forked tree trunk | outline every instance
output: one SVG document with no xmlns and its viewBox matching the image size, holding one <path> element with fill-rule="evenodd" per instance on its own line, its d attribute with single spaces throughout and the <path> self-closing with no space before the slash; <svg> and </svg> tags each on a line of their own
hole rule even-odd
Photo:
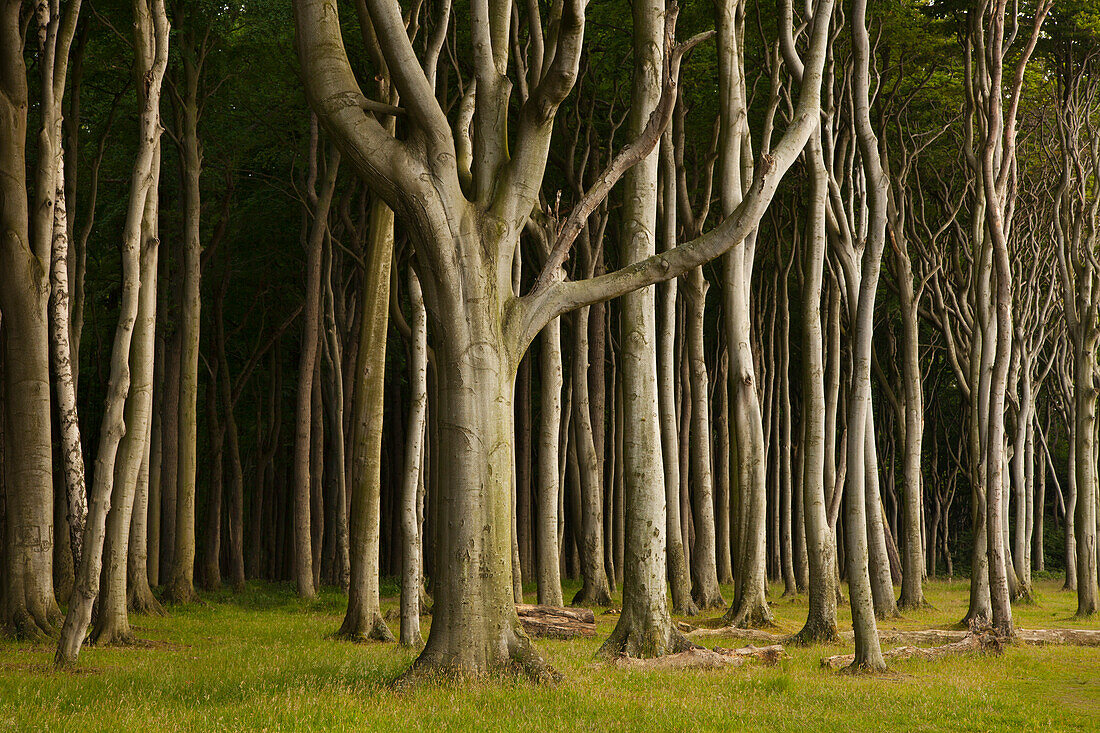
<svg viewBox="0 0 1100 733">
<path fill-rule="evenodd" d="M 739 529 L 734 535 L 733 551 L 735 556 L 735 598 L 724 618 L 726 625 L 751 627 L 772 625 L 773 618 L 765 596 L 767 583 L 766 572 L 766 463 L 763 424 L 752 351 L 750 295 L 755 232 L 747 240 L 737 243 L 723 259 L 723 311 L 729 355 L 729 397 L 737 456 L 735 478 L 731 477 L 733 492 L 737 494 L 735 520 Z M 728 217 L 742 200 L 752 164 L 742 153 L 747 147 L 749 133 L 744 113 L 748 108 L 742 43 L 745 25 L 743 0 L 729 0 L 718 5 L 717 15 L 721 132 L 719 143 L 719 186 L 722 214 Z"/>
<path fill-rule="evenodd" d="M 851 10 L 855 70 L 853 80 L 853 104 L 856 130 L 868 189 L 869 233 L 864 252 L 859 290 L 852 323 L 852 388 L 848 404 L 847 481 L 845 485 L 846 518 L 845 525 L 849 589 L 855 635 L 855 656 L 852 666 L 857 670 L 880 671 L 886 668 L 878 637 L 868 564 L 868 484 L 867 469 L 877 470 L 877 464 L 867 465 L 868 443 L 873 447 L 874 435 L 867 429 L 871 427 L 871 359 L 874 307 L 886 227 L 886 183 L 879 156 L 878 143 L 870 124 L 869 86 L 870 45 L 866 24 L 866 0 L 854 0 Z M 872 513 L 878 514 L 877 491 Z"/>
</svg>

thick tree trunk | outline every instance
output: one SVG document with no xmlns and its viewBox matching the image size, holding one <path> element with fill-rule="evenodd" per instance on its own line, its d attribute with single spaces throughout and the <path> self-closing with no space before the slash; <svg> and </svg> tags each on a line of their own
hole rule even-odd
<svg viewBox="0 0 1100 733">
<path fill-rule="evenodd" d="M 51 201 L 28 212 L 27 172 L 25 151 L 29 102 L 24 55 L 25 24 L 20 12 L 23 4 L 8 2 L 0 12 L 0 66 L 6 70 L 0 78 L 0 216 L 0 310 L 3 314 L 3 327 L 0 331 L 0 357 L 4 362 L 2 391 L 5 415 L 4 441 L 5 521 L 2 579 L 0 583 L 0 627 L 18 636 L 38 639 L 54 632 L 61 619 L 54 594 L 52 571 L 53 531 L 52 429 L 51 422 L 48 313 L 50 244 L 52 233 L 52 200 L 55 193 L 52 176 L 42 175 L 56 164 L 52 156 L 44 155 L 37 180 L 49 184 L 48 192 L 40 189 L 36 198 Z M 30 240 L 29 216 L 37 217 L 37 230 L 51 235 Z"/>
<path fill-rule="evenodd" d="M 444 303 L 428 301 L 430 321 L 441 330 L 430 329 L 436 361 L 437 397 L 432 406 L 438 424 L 439 440 L 431 441 L 437 473 L 438 522 L 434 528 L 434 547 L 462 552 L 458 558 L 441 561 L 435 569 L 433 615 L 427 644 L 404 679 L 441 673 L 464 676 L 481 676 L 495 671 L 514 670 L 539 679 L 554 675 L 532 644 L 517 615 L 512 588 L 511 550 L 512 402 L 517 357 L 507 354 L 489 309 L 494 296 L 472 302 L 468 311 L 449 293 Z M 467 271 L 467 287 L 474 287 L 476 274 Z"/>
</svg>

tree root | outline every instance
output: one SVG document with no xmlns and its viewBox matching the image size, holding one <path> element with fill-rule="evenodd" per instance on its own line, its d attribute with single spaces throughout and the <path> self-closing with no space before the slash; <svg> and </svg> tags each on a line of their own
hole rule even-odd
<svg viewBox="0 0 1100 733">
<path fill-rule="evenodd" d="M 744 604 L 738 609 L 731 607 L 729 612 L 723 617 L 723 621 L 730 627 L 749 629 L 775 628 L 774 618 L 766 601 Z"/>
<path fill-rule="evenodd" d="M 351 622 L 346 616 L 344 622 L 339 631 L 336 632 L 335 637 L 355 642 L 377 641 L 384 642 L 395 642 L 396 638 L 381 615 L 376 613 L 366 623 L 358 622 Z"/>
<path fill-rule="evenodd" d="M 479 660 L 461 660 L 445 651 L 426 647 L 410 668 L 400 675 L 391 685 L 397 692 L 406 691 L 423 684 L 442 683 L 464 683 L 474 680 L 482 680 L 501 675 L 510 675 L 541 683 L 554 683 L 562 680 L 562 675 L 554 670 L 542 657 L 518 622 L 508 635 L 508 639 L 499 646 L 493 645 L 492 650 L 503 648 L 503 653 Z"/>
<path fill-rule="evenodd" d="M 167 615 L 163 606 L 156 598 L 147 585 L 142 589 L 135 585 L 130 588 L 127 595 L 127 607 L 130 612 L 136 614 L 144 614 L 160 616 Z"/>
<path fill-rule="evenodd" d="M 693 647 L 687 650 L 654 658 L 641 659 L 628 656 L 621 656 L 614 659 L 613 663 L 617 668 L 668 671 L 691 669 L 730 669 L 740 667 L 750 660 L 757 660 L 766 665 L 773 665 L 786 655 L 781 645 L 758 647 L 750 646 L 732 650 L 719 647 L 710 650 L 700 647 Z"/>
</svg>

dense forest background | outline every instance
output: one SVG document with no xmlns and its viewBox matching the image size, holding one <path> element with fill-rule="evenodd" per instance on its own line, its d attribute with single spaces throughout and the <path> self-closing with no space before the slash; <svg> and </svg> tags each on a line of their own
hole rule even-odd
<svg viewBox="0 0 1100 733">
<path fill-rule="evenodd" d="M 4 626 L 20 635 L 52 634 L 61 627 L 58 605 L 36 610 L 25 585 L 28 552 L 49 557 L 50 598 L 67 607 L 83 592 L 94 638 L 127 637 L 126 609 L 145 611 L 247 578 L 292 582 L 305 597 L 330 584 L 351 592 L 345 634 L 422 644 L 417 617 L 465 587 L 472 606 L 494 608 L 492 592 L 469 585 L 468 569 L 501 564 L 518 602 L 526 585 L 543 604 L 609 605 L 612 592 L 639 586 L 632 486 L 648 475 L 656 489 L 660 591 L 676 616 L 727 607 L 730 625 L 766 626 L 771 618 L 757 571 L 792 595 L 866 572 L 867 602 L 879 618 L 922 606 L 926 578 L 972 576 L 971 619 L 1006 630 L 997 591 L 1027 603 L 1035 577 L 1063 576 L 1087 616 L 1097 608 L 1097 342 L 1100 5 L 1083 1 L 1013 3 L 913 0 L 854 3 L 683 2 L 669 43 L 665 3 L 592 2 L 586 7 L 576 67 L 550 117 L 545 170 L 527 191 L 505 162 L 528 154 L 529 108 L 567 50 L 571 2 L 489 3 L 496 75 L 485 71 L 477 0 L 216 3 L 199 0 L 3 2 L 5 126 L 23 80 L 25 135 L 4 148 L 22 147 L 23 186 L 4 184 L 5 229 L 13 232 L 12 195 L 31 199 L 21 235 L 35 241 L 43 162 L 65 155 L 56 176 L 68 266 L 68 343 L 90 524 L 73 528 L 72 453 L 57 395 L 47 425 L 34 423 L 20 401 L 27 336 L 16 303 L 15 244 L 0 263 L 3 394 Z M 494 442 L 489 430 L 454 434 L 446 395 L 459 336 L 443 304 L 475 292 L 441 265 L 453 247 L 437 237 L 431 254 L 416 198 L 377 170 L 376 147 L 355 140 L 312 61 L 326 8 L 338 8 L 341 45 L 366 100 L 345 101 L 418 156 L 436 148 L 431 105 L 410 93 L 426 76 L 458 161 L 455 181 L 473 202 L 496 185 L 513 187 L 535 203 L 513 229 L 514 253 L 494 261 L 515 294 L 554 292 L 552 281 L 596 283 L 531 332 L 500 375 L 514 390 L 504 484 L 453 472 L 453 442 Z M 677 278 L 643 275 L 630 288 L 598 277 L 697 239 L 712 247 L 777 159 L 783 164 L 753 227 Z M 150 352 L 128 351 L 130 393 L 119 395 L 119 333 L 141 310 L 152 264 L 154 297 Z M 507 552 L 461 537 L 484 516 L 468 496 L 504 494 Z M 49 476 L 25 483 L 22 444 L 34 432 L 49 437 Z M 680 649 L 674 630 L 641 641 L 626 630 L 621 652 L 643 656 Z M 378 612 L 379 583 L 402 589 L 401 629 L 395 636 Z M 393 18 L 403 19 L 415 74 L 396 65 Z M 103 568 L 82 565 L 72 537 L 103 553 Z M 832 624 L 803 633 L 836 636 L 836 582 L 819 587 L 831 597 Z M 148 415 L 133 415 L 141 370 L 147 370 Z M 71 28 L 67 73 L 49 53 Z M 463 390 L 493 394 L 495 378 L 462 379 Z M 782 146 L 804 118 L 814 120 L 791 155 Z M 576 599 L 562 597 L 560 578 L 584 580 Z M 823 71 L 816 108 L 809 92 L 815 62 Z M 841 506 L 857 481 L 860 513 Z M 563 247 L 563 276 L 543 267 Z M 643 452 L 640 423 L 660 440 Z M 645 215 L 652 249 L 637 248 Z M 468 276 L 474 255 L 454 244 Z M 135 210 L 136 185 L 155 181 Z M 454 610 L 452 634 L 472 622 Z M 870 417 L 853 410 L 868 394 Z"/>
</svg>

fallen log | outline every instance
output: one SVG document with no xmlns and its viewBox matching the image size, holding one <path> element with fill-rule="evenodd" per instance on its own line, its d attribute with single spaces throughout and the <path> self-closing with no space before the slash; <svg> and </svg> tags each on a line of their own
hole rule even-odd
<svg viewBox="0 0 1100 733">
<path fill-rule="evenodd" d="M 698 628 L 688 631 L 685 635 L 690 639 L 701 639 L 718 637 L 736 639 L 754 643 L 773 644 L 781 644 L 790 638 L 790 634 L 778 634 L 758 629 L 752 629 L 727 626 L 716 628 Z"/>
<path fill-rule="evenodd" d="M 1058 644 L 1082 646 L 1100 646 L 1100 630 L 1058 629 L 1017 629 L 1017 638 L 1027 644 L 1037 645 Z"/>
<path fill-rule="evenodd" d="M 1003 640 L 991 633 L 982 633 L 976 634 L 966 633 L 963 638 L 943 645 L 931 647 L 919 647 L 911 645 L 900 646 L 884 651 L 883 656 L 885 660 L 900 659 L 920 659 L 929 661 L 949 656 L 974 653 L 996 654 L 1000 652 L 1003 646 Z M 846 668 L 854 662 L 855 654 L 843 654 L 826 657 L 821 660 L 822 667 L 836 670 Z"/>
<path fill-rule="evenodd" d="M 778 645 L 760 647 L 750 646 L 737 649 L 725 649 L 717 647 L 712 650 L 701 647 L 695 647 L 683 652 L 654 658 L 642 659 L 627 656 L 617 657 L 612 663 L 617 667 L 627 669 L 639 669 L 665 671 L 692 669 L 730 669 L 739 667 L 754 659 L 768 665 L 774 664 L 785 655 L 782 647 Z"/>
<path fill-rule="evenodd" d="M 516 609 L 525 630 L 530 635 L 541 638 L 570 639 L 581 637 L 593 637 L 596 633 L 595 615 L 591 609 L 577 609 L 543 605 L 517 604 Z"/>
</svg>

